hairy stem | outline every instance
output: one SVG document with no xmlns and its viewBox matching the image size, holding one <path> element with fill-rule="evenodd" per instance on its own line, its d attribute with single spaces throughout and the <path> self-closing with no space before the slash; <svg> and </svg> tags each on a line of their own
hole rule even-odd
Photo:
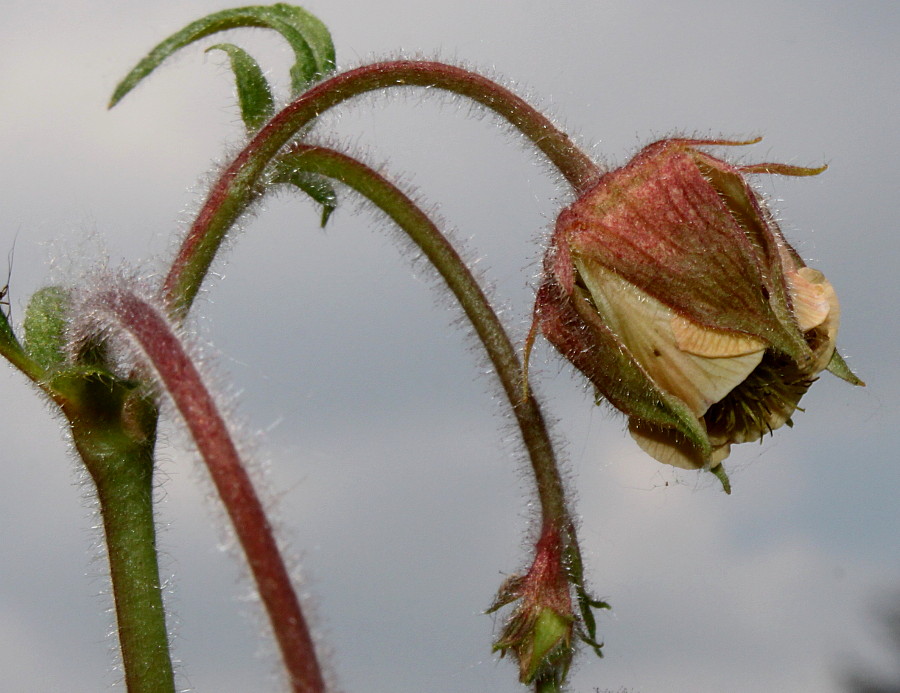
<svg viewBox="0 0 900 693">
<path fill-rule="evenodd" d="M 128 291 L 106 290 L 97 294 L 98 303 L 134 338 L 158 373 L 163 386 L 184 418 L 234 526 L 268 615 L 288 673 L 292 690 L 298 693 L 322 693 L 325 687 L 308 627 L 267 518 L 224 421 L 192 361 L 166 318 L 151 305 Z"/>
<path fill-rule="evenodd" d="M 523 133 L 554 164 L 577 191 L 585 191 L 601 175 L 598 167 L 552 122 L 522 99 L 489 79 L 464 69 L 436 62 L 422 61 L 392 61 L 367 65 L 335 76 L 311 88 L 279 113 L 258 133 L 219 177 L 182 245 L 164 284 L 164 294 L 175 315 L 182 316 L 187 312 L 225 235 L 260 190 L 260 182 L 268 162 L 311 121 L 332 107 L 352 97 L 369 91 L 398 86 L 414 86 L 444 89 L 467 97 L 495 111 Z"/>
<path fill-rule="evenodd" d="M 82 430 L 83 419 L 73 424 L 73 439 L 96 484 L 104 529 L 115 605 L 119 639 L 128 693 L 174 693 L 174 681 L 158 570 L 152 500 L 153 445 L 137 445 L 117 431 Z"/>
<path fill-rule="evenodd" d="M 534 396 L 522 397 L 522 366 L 517 353 L 497 316 L 473 275 L 450 243 L 428 216 L 406 195 L 374 170 L 357 160 L 331 149 L 296 144 L 280 159 L 284 165 L 300 170 L 317 173 L 338 180 L 354 189 L 378 206 L 411 238 L 440 274 L 459 302 L 485 348 L 510 403 L 523 437 L 534 472 L 544 523 L 548 522 L 561 529 L 569 530 L 570 522 L 566 507 L 564 490 L 546 425 Z"/>
<path fill-rule="evenodd" d="M 473 275 L 444 235 L 422 210 L 399 189 L 365 164 L 342 153 L 326 148 L 296 143 L 278 160 L 287 170 L 311 172 L 338 180 L 366 197 L 388 215 L 414 242 L 437 270 L 457 299 L 474 328 L 492 363 L 516 418 L 531 464 L 540 503 L 542 537 L 551 534 L 559 538 L 558 569 L 566 573 L 569 582 L 574 586 L 582 617 L 593 640 L 593 627 L 586 624 L 593 621 L 582 569 L 582 560 L 574 523 L 568 510 L 565 491 L 547 428 L 537 401 L 529 391 L 523 399 L 523 366 L 500 321 Z M 534 690 L 540 693 L 562 691 L 557 672 L 553 671 L 534 682 Z"/>
</svg>

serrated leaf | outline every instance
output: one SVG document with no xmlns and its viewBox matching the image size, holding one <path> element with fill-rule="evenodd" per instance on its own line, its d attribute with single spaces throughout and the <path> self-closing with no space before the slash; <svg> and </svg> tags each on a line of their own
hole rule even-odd
<svg viewBox="0 0 900 693">
<path fill-rule="evenodd" d="M 302 8 L 279 3 L 271 6 L 251 6 L 221 11 L 209 15 L 188 25 L 159 44 L 143 59 L 133 69 L 117 86 L 109 103 L 111 109 L 141 81 L 152 72 L 166 59 L 182 48 L 200 39 L 225 30 L 246 27 L 271 28 L 282 35 L 294 51 L 296 60 L 291 69 L 292 90 L 294 94 L 301 92 L 309 83 L 333 70 L 335 65 L 334 49 L 330 34 L 322 22 Z"/>
<path fill-rule="evenodd" d="M 274 113 L 274 101 L 267 80 L 257 62 L 245 51 L 236 45 L 227 43 L 221 43 L 212 46 L 205 51 L 220 50 L 228 55 L 231 67 L 235 77 L 238 97 L 242 118 L 249 133 L 256 132 Z"/>
<path fill-rule="evenodd" d="M 279 184 L 288 184 L 296 187 L 322 206 L 321 226 L 324 228 L 330 216 L 337 206 L 337 196 L 334 188 L 326 177 L 321 175 L 296 169 L 290 162 L 282 158 L 273 163 L 271 176 L 269 178 L 270 183 Z"/>
<path fill-rule="evenodd" d="M 592 599 L 584 592 L 579 589 L 578 598 L 579 608 L 582 618 L 582 622 L 581 627 L 577 629 L 578 638 L 590 647 L 598 657 L 603 658 L 602 650 L 603 643 L 596 640 L 596 620 L 592 611 L 595 608 L 600 608 L 609 609 L 609 605 L 604 602 Z"/>
</svg>

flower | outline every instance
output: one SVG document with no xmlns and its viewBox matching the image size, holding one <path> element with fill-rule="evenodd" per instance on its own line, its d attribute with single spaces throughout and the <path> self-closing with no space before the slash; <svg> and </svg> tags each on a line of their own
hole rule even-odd
<svg viewBox="0 0 900 693">
<path fill-rule="evenodd" d="M 824 368 L 856 384 L 861 384 L 834 349 L 841 312 L 833 288 L 820 272 L 806 266 L 784 238 L 772 216 L 745 179 L 745 173 L 774 173 L 797 176 L 814 175 L 824 170 L 773 164 L 735 166 L 705 153 L 698 146 L 750 144 L 718 140 L 667 139 L 646 146 L 628 165 L 603 175 L 596 184 L 560 214 L 544 264 L 544 277 L 536 297 L 534 325 L 525 350 L 529 352 L 537 329 L 596 386 L 597 393 L 629 417 L 629 432 L 644 450 L 659 461 L 686 469 L 712 469 L 729 489 L 721 464 L 735 443 L 753 441 L 791 421 L 800 399 Z"/>
</svg>

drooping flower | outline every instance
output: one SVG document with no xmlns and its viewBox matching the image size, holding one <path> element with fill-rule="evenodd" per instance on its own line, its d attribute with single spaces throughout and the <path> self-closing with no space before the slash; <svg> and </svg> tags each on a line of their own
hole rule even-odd
<svg viewBox="0 0 900 693">
<path fill-rule="evenodd" d="M 808 267 L 786 241 L 769 211 L 744 178 L 746 173 L 773 173 L 796 176 L 813 175 L 824 170 L 778 164 L 732 165 L 697 148 L 704 145 L 736 145 L 750 142 L 668 139 L 646 146 L 628 165 L 608 173 L 558 216 L 535 305 L 535 327 L 592 382 L 599 394 L 629 417 L 629 430 L 640 446 L 657 460 L 685 469 L 713 469 L 729 490 L 721 464 L 732 444 L 756 440 L 785 424 L 789 425 L 800 399 L 822 370 L 828 369 L 852 383 L 861 384 L 834 349 L 841 312 L 833 288 L 820 272 Z"/>
</svg>

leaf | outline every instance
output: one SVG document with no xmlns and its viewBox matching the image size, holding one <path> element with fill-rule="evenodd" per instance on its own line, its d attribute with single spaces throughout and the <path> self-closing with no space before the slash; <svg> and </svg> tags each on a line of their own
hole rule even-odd
<svg viewBox="0 0 900 693">
<path fill-rule="evenodd" d="M 71 301 L 68 291 L 58 286 L 48 286 L 37 291 L 31 298 L 27 307 L 23 325 L 25 334 L 25 349 L 29 356 L 45 370 L 52 371 L 62 366 L 66 359 L 66 341 L 67 320 Z"/>
<path fill-rule="evenodd" d="M 335 50 L 330 33 L 323 23 L 313 15 L 300 7 L 283 3 L 277 3 L 270 8 L 273 13 L 280 16 L 284 22 L 284 26 L 293 29 L 286 34 L 282 29 L 282 34 L 296 52 L 294 34 L 307 45 L 313 54 L 315 63 L 315 70 L 307 76 L 299 58 L 291 69 L 293 95 L 298 95 L 314 80 L 322 77 L 335 70 Z"/>
<path fill-rule="evenodd" d="M 589 646 L 599 658 L 603 657 L 602 651 L 603 643 L 596 640 L 596 619 L 592 610 L 599 609 L 607 610 L 612 608 L 609 603 L 591 596 L 584 585 L 583 563 L 572 534 L 566 549 L 566 562 L 568 579 L 575 588 L 578 606 L 582 621 L 576 629 L 579 639 Z"/>
<path fill-rule="evenodd" d="M 330 34 L 322 22 L 302 8 L 279 3 L 271 6 L 251 6 L 226 10 L 211 14 L 188 25 L 159 44 L 133 68 L 131 72 L 117 85 L 109 104 L 111 109 L 142 80 L 151 73 L 165 60 L 183 47 L 212 34 L 234 28 L 255 27 L 272 29 L 281 34 L 290 45 L 296 55 L 296 62 L 291 68 L 292 93 L 298 94 L 314 80 L 323 76 L 333 70 L 335 65 L 334 49 Z"/>
<path fill-rule="evenodd" d="M 221 50 L 227 54 L 235 77 L 241 115 L 248 132 L 252 133 L 258 130 L 274 113 L 274 103 L 268 83 L 259 65 L 247 52 L 235 45 L 221 42 L 210 47 L 205 51 Z"/>
<path fill-rule="evenodd" d="M 321 226 L 324 228 L 330 216 L 337 206 L 337 198 L 335 190 L 326 177 L 317 174 L 296 169 L 289 157 L 274 161 L 271 171 L 271 175 L 268 179 L 270 184 L 287 184 L 296 187 L 322 206 Z"/>
</svg>

